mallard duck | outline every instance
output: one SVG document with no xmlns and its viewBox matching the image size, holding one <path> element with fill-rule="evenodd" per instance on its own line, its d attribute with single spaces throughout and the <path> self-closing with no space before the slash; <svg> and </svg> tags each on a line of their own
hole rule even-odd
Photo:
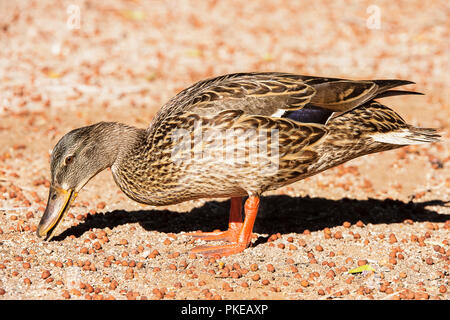
<svg viewBox="0 0 450 320">
<path fill-rule="evenodd" d="M 397 113 L 374 100 L 383 97 L 420 93 L 391 89 L 414 82 L 399 80 L 352 80 L 299 75 L 284 73 L 237 73 L 217 77 L 201 81 L 180 92 L 161 108 L 146 130 L 115 122 L 102 122 L 73 130 L 63 136 L 55 146 L 51 155 L 51 183 L 47 206 L 38 227 L 37 234 L 50 240 L 78 193 L 89 180 L 102 170 L 110 167 L 116 184 L 129 197 L 137 202 L 156 206 L 174 204 L 198 198 L 231 198 L 228 230 L 222 231 L 189 233 L 194 237 L 206 240 L 221 240 L 230 242 L 224 245 L 195 247 L 192 252 L 223 256 L 241 252 L 250 245 L 253 226 L 257 215 L 260 196 L 263 192 L 276 189 L 313 175 L 362 155 L 398 148 L 407 145 L 439 141 L 435 129 L 415 127 L 406 123 Z M 244 206 L 245 219 L 242 218 L 242 197 L 247 197 Z"/>
</svg>

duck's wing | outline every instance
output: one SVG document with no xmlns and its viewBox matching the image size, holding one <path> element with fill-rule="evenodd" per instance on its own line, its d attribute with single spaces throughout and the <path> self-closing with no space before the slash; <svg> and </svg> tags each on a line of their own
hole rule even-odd
<svg viewBox="0 0 450 320">
<path fill-rule="evenodd" d="M 152 145 L 156 145 L 156 140 L 168 135 L 170 131 L 180 127 L 184 123 L 190 123 L 195 120 L 203 125 L 214 118 L 230 125 L 234 123 L 247 123 L 258 128 L 283 127 L 282 132 L 292 132 L 297 130 L 306 134 L 314 131 L 314 139 L 306 139 L 307 143 L 298 145 L 305 148 L 318 141 L 319 136 L 323 136 L 327 130 L 324 125 L 333 113 L 339 113 L 348 111 L 380 95 L 385 94 L 392 88 L 413 82 L 401 80 L 351 80 L 308 76 L 285 73 L 239 73 L 226 75 L 201 81 L 182 91 L 165 104 L 154 118 L 148 130 L 152 132 L 148 136 L 152 141 Z M 296 129 L 286 129 L 287 127 Z"/>
<path fill-rule="evenodd" d="M 344 112 L 379 96 L 385 96 L 410 93 L 403 91 L 387 91 L 398 86 L 414 83 L 409 81 L 399 80 L 353 80 L 308 76 L 285 73 L 239 73 L 226 75 L 201 81 L 182 91 L 173 98 L 162 108 L 158 117 L 186 112 L 192 112 L 202 115 L 214 115 L 225 110 L 240 110 L 247 114 L 282 117 L 285 111 L 291 111 L 300 109 L 306 105 L 311 105 L 335 112 Z"/>
<path fill-rule="evenodd" d="M 305 83 L 297 76 L 279 73 L 239 73 L 237 74 L 230 74 L 201 81 L 182 91 L 170 100 L 161 110 L 161 116 L 192 112 L 202 116 L 214 115 L 226 110 L 240 110 L 247 114 L 262 115 L 269 116 L 281 109 L 286 110 L 294 110 L 300 108 L 309 102 L 316 92 L 312 87 Z"/>
</svg>

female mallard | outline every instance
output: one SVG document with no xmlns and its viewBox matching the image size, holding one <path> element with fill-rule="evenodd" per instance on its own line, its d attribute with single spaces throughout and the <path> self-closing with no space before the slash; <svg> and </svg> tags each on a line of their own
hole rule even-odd
<svg viewBox="0 0 450 320">
<path fill-rule="evenodd" d="M 370 80 L 358 81 L 297 75 L 284 73 L 241 73 L 221 76 L 199 82 L 182 91 L 163 106 L 146 130 L 114 122 L 103 122 L 73 130 L 62 137 L 53 150 L 51 158 L 51 184 L 47 206 L 36 233 L 50 239 L 79 191 L 96 174 L 109 167 L 118 186 L 133 200 L 150 205 L 168 205 L 199 198 L 232 197 L 228 230 L 208 233 L 197 232 L 190 235 L 207 240 L 224 240 L 232 243 L 226 245 L 198 247 L 192 251 L 212 255 L 228 255 L 243 251 L 251 243 L 251 234 L 258 209 L 259 197 L 263 193 L 308 177 L 362 155 L 397 148 L 407 145 L 438 141 L 438 136 L 433 129 L 418 128 L 407 124 L 397 113 L 373 100 L 381 97 L 418 93 L 389 89 L 414 82 L 399 80 Z M 248 196 L 244 206 L 245 218 L 242 222 L 241 205 L 243 196 Z"/>
</svg>

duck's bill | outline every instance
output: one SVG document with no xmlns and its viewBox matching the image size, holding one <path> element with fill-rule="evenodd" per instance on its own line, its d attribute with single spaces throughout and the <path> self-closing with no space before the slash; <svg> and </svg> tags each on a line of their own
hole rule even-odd
<svg viewBox="0 0 450 320">
<path fill-rule="evenodd" d="M 65 190 L 61 188 L 55 186 L 51 186 L 49 191 L 49 195 L 46 209 L 40 221 L 37 231 L 37 235 L 40 237 L 46 236 L 46 240 L 49 240 L 53 237 L 58 226 L 66 215 L 71 204 L 77 195 L 77 193 L 72 190 Z"/>
</svg>

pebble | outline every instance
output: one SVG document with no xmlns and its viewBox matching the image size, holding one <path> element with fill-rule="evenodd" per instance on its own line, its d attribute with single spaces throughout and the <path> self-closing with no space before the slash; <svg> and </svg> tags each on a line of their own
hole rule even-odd
<svg viewBox="0 0 450 320">
<path fill-rule="evenodd" d="M 38 13 L 46 8 L 38 0 L 29 5 L 25 5 L 23 12 L 11 15 L 11 21 L 5 21 L 3 36 L 7 38 L 11 37 L 11 55 L 6 57 L 11 60 L 9 73 L 19 72 L 16 77 L 20 79 L 24 70 L 28 70 L 29 81 L 18 83 L 12 82 L 5 78 L 3 89 L 10 87 L 11 90 L 3 90 L 5 94 L 5 101 L 1 101 L 0 112 L 5 112 L 7 121 L 0 126 L 0 132 L 9 136 L 9 127 L 17 116 L 25 131 L 33 135 L 24 135 L 23 142 L 20 136 L 10 135 L 13 140 L 0 154 L 0 201 L 5 202 L 5 206 L 30 206 L 31 209 L 4 214 L 1 245 L 5 252 L 13 252 L 4 254 L 0 258 L 0 272 L 4 276 L 0 281 L 0 295 L 5 295 L 5 289 L 9 290 L 7 299 L 15 293 L 9 289 L 14 282 L 19 286 L 31 286 L 34 291 L 34 286 L 44 285 L 50 290 L 45 290 L 45 295 L 62 299 L 82 298 L 89 299 L 108 299 L 118 297 L 131 299 L 146 298 L 141 293 L 153 298 L 152 294 L 144 291 L 138 294 L 136 286 L 141 281 L 146 281 L 147 277 L 171 280 L 166 276 L 173 276 L 187 287 L 182 290 L 169 291 L 158 288 L 160 298 L 195 298 L 199 294 L 195 290 L 204 283 L 201 279 L 205 276 L 213 282 L 224 268 L 219 271 L 214 262 L 209 261 L 208 267 L 203 265 L 203 255 L 199 260 L 195 254 L 188 254 L 184 249 L 175 249 L 183 246 L 183 241 L 177 239 L 177 235 L 168 233 L 166 241 L 164 231 L 153 230 L 149 222 L 150 229 L 131 226 L 136 225 L 133 212 L 131 217 L 124 217 L 122 213 L 113 214 L 109 213 L 103 214 L 97 212 L 109 207 L 110 199 L 114 201 L 112 205 L 128 205 L 128 200 L 118 188 L 113 190 L 110 196 L 97 194 L 95 183 L 85 190 L 75 202 L 66 222 L 69 227 L 69 235 L 59 241 L 44 242 L 33 233 L 45 208 L 48 189 L 50 182 L 48 162 L 52 145 L 71 127 L 92 122 L 96 117 L 90 117 L 90 109 L 84 106 L 97 105 L 104 110 L 100 113 L 108 122 L 116 110 L 120 119 L 121 109 L 115 106 L 129 104 L 139 117 L 135 117 L 139 126 L 144 127 L 156 110 L 145 108 L 144 98 L 156 106 L 161 104 L 159 91 L 164 85 L 167 89 L 162 98 L 169 97 L 187 82 L 202 79 L 221 72 L 220 63 L 211 64 L 210 58 L 218 56 L 216 48 L 220 48 L 219 57 L 232 62 L 236 51 L 243 65 L 260 70 L 274 67 L 274 61 L 259 61 L 258 55 L 248 57 L 248 47 L 254 47 L 253 41 L 260 36 L 261 29 L 256 28 L 259 22 L 254 15 L 245 16 L 255 23 L 244 23 L 240 24 L 242 38 L 241 47 L 232 41 L 218 37 L 220 41 L 209 46 L 205 46 L 202 41 L 193 43 L 194 49 L 200 52 L 199 57 L 182 57 L 177 61 L 176 54 L 181 47 L 174 42 L 175 47 L 165 52 L 157 40 L 149 37 L 155 48 L 155 61 L 142 65 L 137 64 L 131 67 L 126 64 L 114 68 L 118 60 L 114 55 L 109 57 L 107 53 L 108 48 L 116 46 L 123 39 L 115 35 L 106 39 L 106 51 L 102 53 L 102 46 L 98 47 L 92 59 L 81 58 L 79 69 L 72 69 L 69 62 L 73 60 L 73 53 L 81 52 L 89 47 L 89 42 L 82 39 L 92 37 L 104 40 L 106 28 L 71 30 L 72 37 L 62 45 L 60 55 L 57 60 L 58 70 L 43 66 L 38 55 L 32 55 L 46 47 L 52 47 L 45 35 L 38 32 L 31 35 L 37 39 L 33 42 L 22 41 L 29 25 L 30 30 L 43 22 L 43 15 Z M 274 234 L 270 238 L 275 244 L 276 260 L 260 254 L 262 250 L 272 251 L 269 246 L 257 246 L 249 248 L 239 255 L 225 258 L 227 265 L 228 280 L 241 295 L 246 287 L 265 292 L 253 294 L 247 298 L 261 298 L 270 291 L 270 298 L 282 298 L 278 285 L 282 284 L 288 295 L 299 287 L 300 292 L 306 292 L 293 298 L 314 298 L 338 290 L 334 295 L 338 296 L 345 295 L 345 290 L 340 285 L 347 286 L 352 295 L 361 284 L 369 286 L 363 282 L 368 279 L 358 275 L 354 277 L 353 283 L 348 284 L 342 283 L 345 277 L 342 270 L 354 268 L 357 260 L 369 257 L 375 260 L 392 258 L 392 270 L 386 270 L 386 277 L 391 283 L 383 286 L 384 294 L 371 293 L 376 298 L 387 296 L 394 290 L 397 296 L 408 299 L 418 299 L 429 296 L 425 293 L 401 290 L 401 285 L 406 285 L 418 277 L 423 280 L 423 287 L 433 291 L 431 298 L 442 298 L 442 294 L 447 292 L 446 277 L 449 271 L 448 260 L 450 253 L 443 231 L 449 231 L 450 222 L 426 222 L 407 219 L 397 228 L 398 224 L 384 221 L 385 225 L 372 222 L 371 214 L 377 215 L 381 211 L 387 214 L 391 211 L 397 211 L 401 214 L 410 212 L 410 206 L 407 202 L 407 184 L 403 187 L 404 191 L 396 188 L 394 193 L 390 194 L 390 187 L 386 186 L 387 194 L 369 189 L 376 189 L 375 181 L 370 181 L 370 177 L 359 176 L 358 169 L 363 167 L 359 162 L 349 166 L 348 164 L 338 167 L 335 172 L 331 170 L 313 179 L 322 181 L 326 194 L 329 190 L 333 199 L 319 200 L 327 208 L 344 212 L 343 220 L 335 224 L 325 220 L 306 220 L 302 226 L 312 230 L 297 231 L 288 225 L 287 232 L 292 232 L 292 236 Z M 446 169 L 447 160 L 445 144 L 437 143 L 429 146 L 414 146 L 400 149 L 392 154 L 398 158 L 383 165 L 390 170 L 398 166 L 406 168 L 416 162 L 419 167 L 425 162 L 424 170 L 431 165 L 437 169 L 428 181 L 432 189 L 415 193 L 414 203 L 420 198 L 419 203 L 430 199 L 440 199 L 438 194 L 442 189 L 436 189 L 435 186 L 450 186 L 450 179 L 440 174 L 443 169 L 438 169 L 441 163 Z M 217 18 L 225 7 L 219 3 L 214 5 L 214 10 L 209 10 L 210 15 L 202 15 L 203 8 L 186 8 L 187 12 L 173 9 L 168 17 L 163 14 L 166 10 L 157 6 L 152 10 L 145 11 L 146 23 L 156 23 L 155 30 L 161 25 L 173 23 L 176 28 L 184 26 L 176 24 L 191 21 L 193 35 L 211 25 L 209 22 Z M 418 34 L 426 34 L 427 41 L 420 42 L 426 50 L 436 55 L 435 64 L 428 68 L 417 68 L 414 72 L 418 82 L 431 79 L 426 85 L 431 85 L 435 82 L 442 81 L 441 77 L 428 77 L 436 67 L 439 72 L 443 54 L 441 41 L 437 38 L 439 33 L 429 33 L 421 19 L 416 21 L 403 15 L 402 21 L 415 27 Z M 141 80 L 147 78 L 149 72 L 157 78 L 151 85 L 156 87 L 157 94 L 145 89 L 123 93 L 118 92 L 119 101 L 112 96 L 85 93 L 86 89 L 105 90 L 105 80 L 114 88 L 121 88 L 120 83 L 125 83 L 133 87 Z M 336 31 L 336 37 L 330 37 L 339 55 L 348 48 L 335 40 L 342 36 L 342 28 L 333 28 L 333 23 L 313 24 L 314 32 L 322 45 L 330 40 L 323 34 L 330 35 L 329 31 Z M 115 23 L 120 35 L 128 32 L 129 27 L 135 31 L 138 39 L 145 41 L 149 40 L 142 33 L 142 23 L 135 21 L 130 24 L 131 17 L 124 17 L 118 12 L 120 17 Z M 69 90 L 59 92 L 56 96 L 43 90 L 47 81 L 66 83 L 69 79 L 76 80 L 78 74 L 84 86 L 74 87 Z M 424 117 L 424 124 L 434 120 L 434 126 L 443 128 L 448 127 L 448 119 L 439 116 L 440 108 L 445 109 L 439 96 L 435 100 L 429 102 L 437 108 L 436 116 Z M 274 60 L 278 59 L 282 66 L 294 61 L 300 66 L 309 58 L 297 60 L 298 52 L 279 56 L 279 52 L 272 52 L 264 55 L 273 55 Z M 375 69 L 383 69 L 398 57 L 381 48 L 380 58 L 375 59 Z M 73 118 L 65 122 L 63 114 L 59 113 L 60 120 L 52 115 L 62 102 L 74 108 Z M 202 293 L 209 299 L 232 299 L 236 297 L 216 287 Z M 243 2 L 241 11 L 232 6 L 226 9 L 231 13 L 222 17 L 226 23 L 231 17 L 239 20 L 242 14 L 246 15 L 251 8 Z M 70 285 L 66 273 L 78 269 L 78 277 L 89 284 L 85 284 L 83 289 L 73 289 Z M 40 130 L 44 135 L 44 144 L 52 143 L 45 147 L 41 158 L 32 153 L 38 146 L 27 140 L 29 136 L 42 140 L 39 135 Z M 266 7 L 262 4 L 260 9 L 276 11 L 274 17 L 288 20 L 295 17 L 294 10 L 281 11 L 273 6 Z M 389 244 L 404 245 L 405 252 L 396 251 L 393 255 L 388 257 L 383 251 L 378 258 L 376 250 L 381 250 Z M 283 47 L 287 42 L 283 35 L 276 37 L 262 27 L 262 31 L 270 38 L 268 43 L 278 43 L 278 47 Z M 371 44 L 377 38 L 375 34 L 357 32 L 352 40 L 357 47 L 361 36 Z M 287 199 L 288 202 L 299 202 L 308 205 L 325 196 L 314 191 L 314 198 L 296 199 Z M 167 222 L 170 227 L 172 217 L 163 212 L 164 218 L 156 217 L 156 223 L 163 227 Z M 417 1 L 414 5 L 426 11 L 427 16 L 435 16 L 436 8 L 424 6 Z M 57 15 L 65 12 L 67 8 L 63 5 L 56 4 L 51 8 Z M 306 7 L 305 21 L 300 19 L 295 27 L 301 27 L 304 22 L 307 26 L 311 22 Z M 139 247 L 135 247 L 135 240 L 148 239 L 149 246 L 144 243 Z M 261 278 L 273 283 L 261 290 L 260 285 Z M 25 246 L 29 249 L 29 253 L 23 252 L 17 259 L 13 256 Z M 400 7 L 386 3 L 382 9 L 388 12 L 394 8 Z M 420 206 L 413 205 L 414 214 L 426 211 Z M 188 288 L 183 279 L 188 280 L 194 279 L 195 286 Z M 351 199 L 334 200 L 334 198 L 343 197 L 342 187 Z M 361 186 L 367 200 L 359 200 L 360 194 L 358 190 Z M 393 73 L 408 76 L 408 72 L 402 72 L 403 68 L 398 68 Z M 435 272 L 439 278 L 433 283 L 426 277 L 431 274 L 434 278 Z M 239 261 L 242 266 L 248 268 L 246 276 L 246 268 L 236 268 L 232 262 Z M 368 299 L 371 295 L 366 287 L 360 290 Z M 383 35 L 395 38 L 401 30 L 393 30 L 392 34 Z M 150 220 L 142 216 L 142 226 L 146 226 Z M 270 14 L 265 16 L 268 25 L 273 22 Z M 309 282 L 309 289 L 298 284 L 303 281 Z M 398 43 L 394 43 L 394 52 L 398 52 L 401 47 Z M 125 273 L 129 277 L 135 277 L 130 281 L 124 281 L 123 277 Z M 307 218 L 321 218 L 312 216 L 312 212 L 305 211 Z M 94 7 L 92 13 L 94 20 L 99 11 Z M 349 12 L 360 8 L 348 5 Z M 419 263 L 411 269 L 414 259 L 418 259 Z M 360 219 L 367 216 L 367 227 Z M 313 279 L 302 279 L 311 272 Z M 250 260 L 240 260 L 241 256 L 250 256 Z M 108 202 L 100 201 L 100 196 L 108 198 Z M 323 243 L 323 235 L 328 239 L 332 238 L 329 242 Z M 22 68 L 19 63 L 24 63 L 31 68 Z M 343 251 L 342 255 L 332 253 L 340 249 Z M 112 254 L 116 257 L 110 260 L 104 258 Z M 305 257 L 309 251 L 313 251 L 315 255 Z M 168 79 L 160 80 L 161 75 L 168 75 Z M 340 240 L 344 238 L 347 246 L 343 246 Z M 154 240 L 155 233 L 159 233 L 158 241 Z M 317 248 L 318 241 L 326 246 Z M 333 73 L 346 73 L 341 70 L 334 70 Z M 318 212 L 326 217 L 330 212 Z M 174 223 L 180 221 L 174 213 Z M 371 46 L 365 46 L 362 51 L 367 51 Z M 309 53 L 313 56 L 318 53 L 313 50 Z M 350 220 L 351 213 L 358 218 Z M 261 51 L 272 49 L 262 46 Z M 361 159 L 371 159 L 375 156 L 368 156 Z M 127 249 L 126 254 L 117 248 Z M 288 28 L 284 34 L 292 34 Z M 413 110 L 409 116 L 413 118 L 415 114 Z M 139 237 L 141 232 L 145 233 L 144 238 Z M 174 70 L 167 72 L 168 65 Z M 192 39 L 202 40 L 198 35 Z M 204 66 L 203 71 L 199 71 L 199 66 Z M 315 284 L 323 280 L 324 285 Z M 332 284 L 330 278 L 337 278 Z M 104 222 L 111 227 L 103 227 Z M 311 183 L 305 180 L 308 188 Z M 172 231 L 178 233 L 176 226 Z M 353 257 L 346 261 L 347 255 Z M 17 239 L 26 239 L 22 243 Z M 185 271 L 191 268 L 191 274 Z M 99 282 L 94 279 L 99 275 Z M 153 250 L 157 247 L 161 252 Z M 357 52 L 358 56 L 365 53 Z M 27 59 L 33 56 L 37 59 Z M 128 231 L 131 236 L 125 236 Z M 7 239 L 13 239 L 10 244 Z M 184 258 L 187 263 L 181 263 Z M 289 284 L 295 287 L 289 289 Z M 326 224 L 330 228 L 323 228 Z M 99 231 L 94 228 L 105 229 Z M 102 278 L 109 278 L 103 282 Z M 183 15 L 189 18 L 184 20 Z M 355 27 L 349 24 L 350 29 Z M 108 238 L 107 233 L 111 238 L 111 242 Z M 434 251 L 429 252 L 432 246 Z M 232 279 L 241 277 L 241 280 Z M 276 267 L 268 261 L 275 263 Z M 60 79 L 48 79 L 52 77 Z M 367 160 L 373 164 L 373 160 Z M 440 246 L 433 244 L 438 242 Z M 179 288 L 183 288 L 180 282 Z M 412 232 L 414 236 L 409 237 Z M 293 27 L 288 23 L 288 27 Z M 405 218 L 400 218 L 400 222 Z M 217 275 L 212 274 L 217 271 Z"/>
</svg>

